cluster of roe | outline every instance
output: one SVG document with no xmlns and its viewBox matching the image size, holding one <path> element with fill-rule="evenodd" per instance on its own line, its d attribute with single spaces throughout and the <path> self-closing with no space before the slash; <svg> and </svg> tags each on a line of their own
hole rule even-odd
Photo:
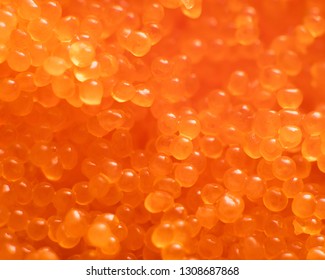
<svg viewBox="0 0 325 280">
<path fill-rule="evenodd" d="M 0 259 L 325 259 L 325 2 L 320 0 L 226 0 L 111 0 L 0 0 Z"/>
</svg>

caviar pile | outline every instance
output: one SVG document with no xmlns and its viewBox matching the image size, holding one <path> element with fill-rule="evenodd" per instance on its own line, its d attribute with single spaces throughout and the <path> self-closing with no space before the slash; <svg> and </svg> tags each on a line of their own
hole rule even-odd
<svg viewBox="0 0 325 280">
<path fill-rule="evenodd" d="M 19 0 L 0 0 L 0 259 L 325 259 L 325 2 L 320 0 Z"/>
</svg>

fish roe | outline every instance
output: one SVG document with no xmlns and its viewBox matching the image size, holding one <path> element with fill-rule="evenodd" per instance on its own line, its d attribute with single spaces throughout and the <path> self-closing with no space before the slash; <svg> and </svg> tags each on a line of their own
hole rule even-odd
<svg viewBox="0 0 325 280">
<path fill-rule="evenodd" d="M 285 209 L 288 203 L 288 199 L 281 188 L 277 187 L 271 187 L 265 191 L 265 193 L 263 197 L 263 202 L 266 208 L 273 212 L 277 212 L 281 211 Z"/>
<path fill-rule="evenodd" d="M 300 218 L 307 218 L 312 216 L 315 210 L 316 206 L 316 201 L 314 196 L 312 193 L 304 192 L 300 192 L 294 196 L 292 203 L 292 210 L 295 215 L 296 216 Z"/>
<path fill-rule="evenodd" d="M 0 7 L 0 259 L 297 259 L 325 259 L 324 241 L 325 195 L 322 187 L 325 170 L 325 58 L 325 7 L 322 1 L 304 0 L 294 9 L 284 0 L 277 10 L 266 0 L 236 1 L 193 0 L 103 1 L 5 0 Z"/>
<path fill-rule="evenodd" d="M 223 222 L 226 223 L 231 223 L 235 222 L 238 218 L 240 218 L 243 212 L 245 207 L 245 203 L 243 199 L 240 195 L 236 195 L 231 193 L 225 193 L 220 199 L 217 204 L 218 214 L 219 219 Z"/>
</svg>

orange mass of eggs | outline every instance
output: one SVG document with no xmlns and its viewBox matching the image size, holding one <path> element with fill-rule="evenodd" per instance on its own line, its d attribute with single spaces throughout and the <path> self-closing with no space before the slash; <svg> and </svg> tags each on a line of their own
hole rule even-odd
<svg viewBox="0 0 325 280">
<path fill-rule="evenodd" d="M 325 259 L 325 193 L 324 189 L 325 159 L 325 2 L 312 0 L 297 1 L 239 0 L 220 1 L 210 0 L 120 0 L 108 1 L 2 0 L 0 4 L 0 259 L 299 259 Z"/>
</svg>

